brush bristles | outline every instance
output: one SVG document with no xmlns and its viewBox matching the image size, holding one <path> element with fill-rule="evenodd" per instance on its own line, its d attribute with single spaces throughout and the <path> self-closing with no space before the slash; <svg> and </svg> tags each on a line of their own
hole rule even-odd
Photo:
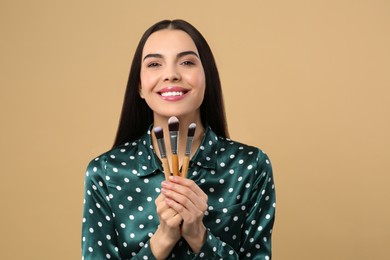
<svg viewBox="0 0 390 260">
<path fill-rule="evenodd" d="M 186 136 L 192 137 L 194 136 L 196 128 L 196 124 L 195 123 L 191 123 L 189 126 L 188 131 L 188 135 Z"/>
<path fill-rule="evenodd" d="M 168 123 L 169 127 L 169 131 L 178 131 L 179 129 L 179 120 L 174 116 L 173 116 L 169 118 Z"/>
<path fill-rule="evenodd" d="M 163 137 L 163 131 L 162 127 L 156 127 L 153 129 L 157 139 L 162 139 Z"/>
</svg>

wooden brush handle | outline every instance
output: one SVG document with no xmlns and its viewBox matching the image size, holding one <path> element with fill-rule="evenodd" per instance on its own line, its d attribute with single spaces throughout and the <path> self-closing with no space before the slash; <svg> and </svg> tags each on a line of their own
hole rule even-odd
<svg viewBox="0 0 390 260">
<path fill-rule="evenodd" d="M 163 167 L 164 171 L 165 179 L 168 181 L 171 174 L 169 165 L 168 160 L 169 159 L 166 158 L 162 159 Z"/>
<path fill-rule="evenodd" d="M 187 176 L 189 165 L 189 156 L 185 156 L 184 158 L 184 162 L 183 163 L 181 176 L 184 178 L 188 177 Z"/>
<path fill-rule="evenodd" d="M 172 157 L 172 161 L 173 175 L 175 176 L 179 176 L 179 167 L 178 156 L 177 154 L 173 154 Z"/>
</svg>

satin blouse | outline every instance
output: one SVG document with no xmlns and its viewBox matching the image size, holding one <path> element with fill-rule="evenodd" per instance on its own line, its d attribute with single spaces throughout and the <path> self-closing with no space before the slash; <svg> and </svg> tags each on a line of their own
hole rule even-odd
<svg viewBox="0 0 390 260">
<path fill-rule="evenodd" d="M 208 209 L 205 213 L 203 222 L 207 229 L 206 241 L 198 253 L 194 254 L 184 239 L 179 240 L 167 259 L 271 259 L 271 237 L 275 214 L 275 191 L 271 164 L 267 155 L 260 149 L 217 136 L 210 128 L 206 128 L 201 144 L 191 160 L 188 175 L 208 196 Z M 149 241 L 159 224 L 159 220 L 154 202 L 161 191 L 161 182 L 165 180 L 162 165 L 152 146 L 151 131 L 149 130 L 137 141 L 121 145 L 92 160 L 88 165 L 85 177 L 85 187 L 84 210 L 82 224 L 82 259 L 155 259 L 150 249 Z"/>
</svg>

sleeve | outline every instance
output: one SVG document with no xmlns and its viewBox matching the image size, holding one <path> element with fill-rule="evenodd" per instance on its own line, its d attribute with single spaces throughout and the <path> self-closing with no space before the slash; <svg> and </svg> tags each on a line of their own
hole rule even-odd
<svg viewBox="0 0 390 260">
<path fill-rule="evenodd" d="M 84 207 L 82 229 L 82 259 L 86 260 L 91 259 L 120 259 L 119 250 L 117 244 L 117 236 L 110 203 L 110 197 L 106 183 L 105 172 L 106 163 L 104 158 L 96 158 L 88 165 L 85 178 Z"/>
<path fill-rule="evenodd" d="M 275 215 L 275 190 L 271 163 L 267 155 L 259 150 L 257 158 L 257 169 L 255 173 L 256 177 L 252 190 L 250 206 L 246 216 L 242 230 L 243 230 L 241 239 L 240 248 L 238 252 L 230 246 L 216 237 L 209 231 L 208 232 L 206 241 L 198 254 L 194 254 L 192 259 L 204 259 L 205 255 L 209 259 L 222 259 L 235 260 L 239 259 L 270 260 L 272 256 L 271 251 L 271 238 Z"/>
<path fill-rule="evenodd" d="M 90 162 L 87 168 L 85 179 L 84 210 L 82 224 L 82 260 L 109 259 L 122 259 L 118 244 L 118 233 L 114 222 L 115 215 L 112 211 L 111 202 L 111 196 L 108 187 L 109 176 L 106 175 L 107 161 L 104 157 L 98 157 Z M 132 257 L 133 260 L 144 259 L 154 260 L 155 258 L 150 249 L 149 241 L 147 241 L 137 254 Z"/>
<path fill-rule="evenodd" d="M 253 186 L 250 211 L 249 209 L 243 228 L 244 232 L 243 234 L 241 247 L 239 251 L 240 259 L 254 259 L 270 260 L 272 256 L 271 245 L 271 239 L 275 215 L 275 207 L 276 199 L 273 175 L 271 163 L 267 155 L 260 150 L 259 149 L 257 158 L 258 164 L 256 175 L 257 177 Z"/>
<path fill-rule="evenodd" d="M 207 233 L 207 238 L 205 243 L 202 247 L 199 253 L 195 254 L 193 254 L 193 260 L 208 259 L 226 259 L 228 260 L 239 259 L 233 248 L 231 247 L 227 244 L 216 237 L 208 230 Z"/>
</svg>

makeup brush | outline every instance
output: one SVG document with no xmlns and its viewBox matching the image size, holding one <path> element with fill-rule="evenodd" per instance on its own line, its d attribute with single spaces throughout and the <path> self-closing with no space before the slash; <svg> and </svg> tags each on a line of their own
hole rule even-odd
<svg viewBox="0 0 390 260">
<path fill-rule="evenodd" d="M 157 140 L 157 141 L 160 153 L 161 161 L 162 159 L 164 173 L 166 181 L 167 180 L 169 180 L 170 172 L 170 170 L 168 160 L 166 154 L 166 149 L 164 140 L 163 129 L 160 127 L 156 127 L 153 129 Z"/>
<path fill-rule="evenodd" d="M 196 124 L 195 123 L 191 123 L 188 128 L 188 130 L 186 146 L 184 161 L 183 163 L 181 176 L 185 178 L 186 178 L 189 166 L 190 157 L 193 141 L 196 128 Z"/>
<path fill-rule="evenodd" d="M 179 124 L 179 120 L 175 117 L 173 116 L 169 118 L 168 123 L 169 130 L 170 134 L 170 139 L 172 155 L 172 165 L 173 173 L 174 177 L 179 175 L 179 171 L 178 152 L 178 136 Z"/>
</svg>

